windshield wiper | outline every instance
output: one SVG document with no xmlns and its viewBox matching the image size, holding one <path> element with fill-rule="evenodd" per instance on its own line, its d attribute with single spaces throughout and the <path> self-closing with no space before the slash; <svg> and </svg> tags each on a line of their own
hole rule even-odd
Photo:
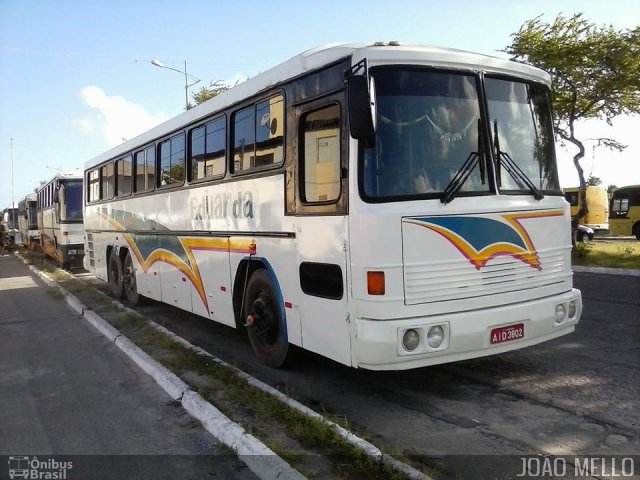
<svg viewBox="0 0 640 480">
<path fill-rule="evenodd" d="M 537 201 L 545 197 L 535 186 L 529 178 L 517 164 L 509 155 L 508 153 L 501 151 L 499 141 L 497 120 L 494 120 L 494 143 L 496 150 L 496 157 L 498 162 L 496 174 L 499 183 L 500 181 L 500 166 L 502 166 L 516 182 L 527 187 Z"/>
<path fill-rule="evenodd" d="M 485 184 L 485 174 L 483 163 L 479 161 L 482 157 L 482 147 L 483 143 L 482 138 L 482 133 L 481 120 L 478 118 L 478 152 L 471 152 L 461 167 L 443 191 L 443 195 L 441 198 L 441 202 L 446 204 L 452 201 L 460 190 L 477 164 L 480 163 L 480 172 L 482 184 Z"/>
</svg>

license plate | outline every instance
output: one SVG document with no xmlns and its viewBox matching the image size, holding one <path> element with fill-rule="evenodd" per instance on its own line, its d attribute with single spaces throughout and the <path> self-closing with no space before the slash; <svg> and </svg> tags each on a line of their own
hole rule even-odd
<svg viewBox="0 0 640 480">
<path fill-rule="evenodd" d="M 490 335 L 490 343 L 495 344 L 507 342 L 524 338 L 524 323 L 518 324 L 502 327 L 492 329 Z"/>
</svg>

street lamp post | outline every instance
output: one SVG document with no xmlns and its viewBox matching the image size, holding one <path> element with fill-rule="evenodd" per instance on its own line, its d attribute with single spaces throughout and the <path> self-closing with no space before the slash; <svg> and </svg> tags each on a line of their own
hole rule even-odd
<svg viewBox="0 0 640 480">
<path fill-rule="evenodd" d="M 188 89 L 201 81 L 201 80 L 194 76 L 187 73 L 187 61 L 184 62 L 184 71 L 167 66 L 155 59 L 151 61 L 152 65 L 162 68 L 168 69 L 184 75 L 185 81 L 185 110 L 187 110 L 191 107 L 189 105 L 188 94 Z M 189 79 L 190 79 L 194 82 L 189 85 Z"/>
<path fill-rule="evenodd" d="M 12 205 L 12 209 L 15 209 L 14 192 L 14 140 L 12 136 L 11 141 L 11 189 Z M 12 214 L 10 215 L 13 215 L 13 210 L 12 210 Z"/>
</svg>

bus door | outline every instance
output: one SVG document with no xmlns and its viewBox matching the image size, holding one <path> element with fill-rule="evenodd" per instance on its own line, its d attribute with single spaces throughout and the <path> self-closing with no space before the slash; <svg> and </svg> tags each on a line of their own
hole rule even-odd
<svg viewBox="0 0 640 480">
<path fill-rule="evenodd" d="M 351 351 L 351 331 L 347 300 L 347 259 L 346 248 L 348 235 L 347 206 L 347 137 L 343 109 L 345 94 L 339 94 L 306 103 L 296 108 L 293 118 L 298 122 L 296 187 L 295 228 L 298 250 L 298 269 L 302 294 L 300 305 L 303 347 L 348 365 L 352 364 Z"/>
</svg>

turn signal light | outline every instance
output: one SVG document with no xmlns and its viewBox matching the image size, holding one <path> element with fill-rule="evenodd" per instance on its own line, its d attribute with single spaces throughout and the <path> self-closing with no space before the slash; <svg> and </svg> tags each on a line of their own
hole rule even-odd
<svg viewBox="0 0 640 480">
<path fill-rule="evenodd" d="M 369 295 L 385 295 L 385 277 L 384 272 L 380 271 L 367 271 L 367 286 Z"/>
</svg>

